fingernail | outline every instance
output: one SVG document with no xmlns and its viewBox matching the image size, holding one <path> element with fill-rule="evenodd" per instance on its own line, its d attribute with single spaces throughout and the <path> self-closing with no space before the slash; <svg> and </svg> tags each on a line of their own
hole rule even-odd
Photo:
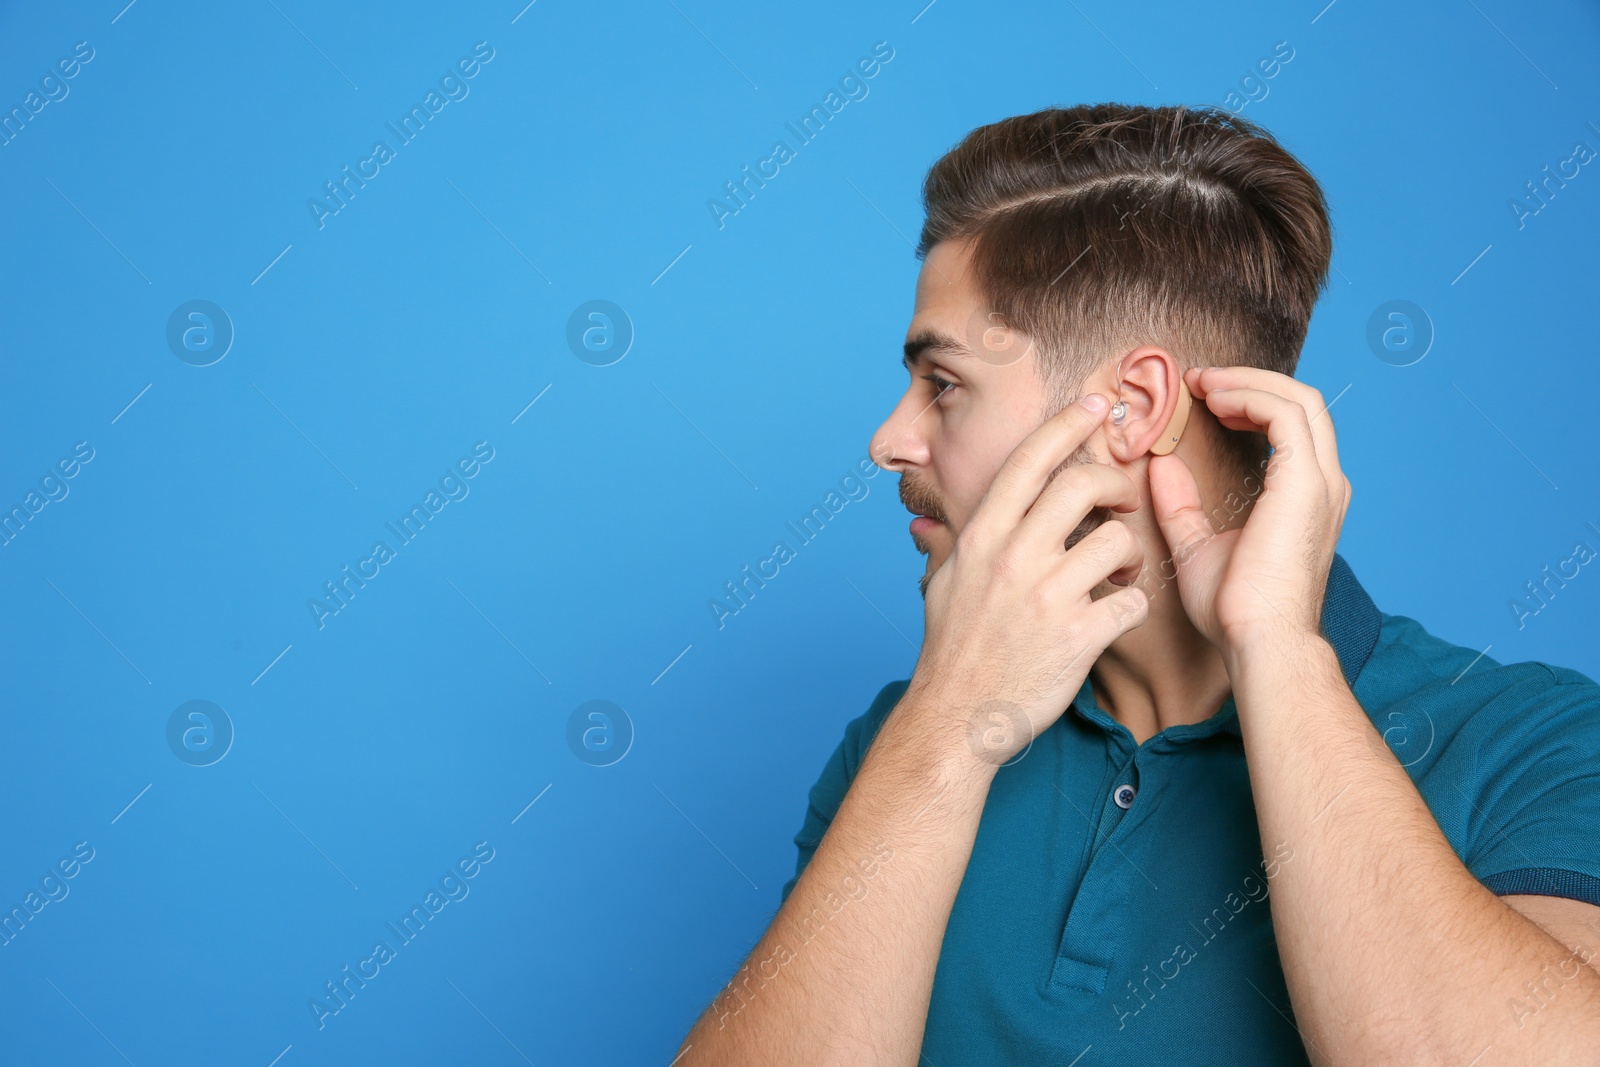
<svg viewBox="0 0 1600 1067">
<path fill-rule="evenodd" d="M 1096 393 L 1090 393 L 1080 399 L 1080 404 L 1088 410 L 1096 414 L 1104 412 L 1107 407 L 1107 400 L 1103 395 Z"/>
</svg>

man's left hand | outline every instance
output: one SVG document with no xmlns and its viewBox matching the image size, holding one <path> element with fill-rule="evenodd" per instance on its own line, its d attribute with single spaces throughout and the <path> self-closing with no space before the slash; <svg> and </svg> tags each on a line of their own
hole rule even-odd
<svg viewBox="0 0 1600 1067">
<path fill-rule="evenodd" d="M 1225 428 L 1265 433 L 1274 453 L 1234 492 L 1257 498 L 1243 527 L 1219 532 L 1209 523 L 1192 470 L 1176 453 L 1151 458 L 1148 473 L 1155 516 L 1173 554 L 1181 600 L 1195 627 L 1229 656 L 1268 634 L 1318 635 L 1327 577 L 1352 490 L 1339 465 L 1331 416 L 1319 391 L 1286 375 L 1254 367 L 1189 368 L 1183 375 L 1190 392 Z"/>
</svg>

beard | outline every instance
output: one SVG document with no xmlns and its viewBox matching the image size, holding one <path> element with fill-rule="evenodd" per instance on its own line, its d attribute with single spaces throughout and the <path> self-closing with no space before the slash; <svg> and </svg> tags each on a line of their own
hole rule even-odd
<svg viewBox="0 0 1600 1067">
<path fill-rule="evenodd" d="M 898 493 L 908 511 L 935 519 L 949 528 L 948 517 L 942 503 L 930 489 L 907 474 L 902 475 Z M 1089 534 L 1113 517 L 1113 511 L 1109 507 L 1097 506 L 1091 508 L 1085 516 L 1066 537 L 1063 543 L 1063 551 L 1069 551 Z M 1097 462 L 1093 452 L 1086 442 L 1079 447 L 1051 472 L 1046 485 L 1065 470 L 1077 464 Z M 937 568 L 933 568 L 918 579 L 919 593 L 925 602 L 928 586 Z M 920 538 L 913 536 L 913 542 L 919 553 L 928 557 L 931 547 Z"/>
</svg>

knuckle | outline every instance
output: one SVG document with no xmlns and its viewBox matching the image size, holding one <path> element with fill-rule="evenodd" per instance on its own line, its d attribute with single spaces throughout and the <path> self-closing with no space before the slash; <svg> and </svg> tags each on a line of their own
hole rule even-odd
<svg viewBox="0 0 1600 1067">
<path fill-rule="evenodd" d="M 997 581 L 1010 581 L 1021 575 L 1023 568 L 1023 561 L 1015 545 L 1007 545 L 996 552 L 991 562 L 991 575 Z"/>
<path fill-rule="evenodd" d="M 1072 495 L 1081 494 L 1087 490 L 1091 473 L 1085 470 L 1086 464 L 1076 464 L 1056 473 L 1052 479 L 1052 484 L 1058 485 L 1057 492 Z"/>
<path fill-rule="evenodd" d="M 980 513 L 974 516 L 955 537 L 955 552 L 969 554 L 977 552 L 988 540 L 988 530 L 980 508 Z"/>
<path fill-rule="evenodd" d="M 1144 621 L 1149 611 L 1149 599 L 1143 592 L 1136 589 L 1129 589 L 1115 594 L 1110 598 L 1114 603 L 1112 608 L 1114 620 L 1120 628 L 1127 629 Z"/>
<path fill-rule="evenodd" d="M 1023 470 L 1031 469 L 1038 463 L 1041 447 L 1037 441 L 1030 437 L 1018 444 L 1010 454 L 1010 462 L 1016 469 Z"/>
<path fill-rule="evenodd" d="M 1134 480 L 1125 472 L 1104 464 L 1097 464 L 1096 476 L 1107 502 L 1138 501 L 1138 488 Z"/>
<path fill-rule="evenodd" d="M 1098 531 L 1101 550 L 1096 557 L 1103 563 L 1119 562 L 1130 552 L 1138 541 L 1126 523 L 1113 519 L 1107 521 L 1100 526 Z"/>
<path fill-rule="evenodd" d="M 1104 523 L 1101 528 L 1111 542 L 1112 547 L 1119 557 L 1138 545 L 1138 540 L 1127 523 L 1115 519 L 1111 519 Z"/>
<path fill-rule="evenodd" d="M 1069 553 L 1069 557 L 1077 567 L 1091 575 L 1098 574 L 1108 569 L 1109 553 L 1105 539 L 1096 533 L 1082 539 Z"/>
</svg>

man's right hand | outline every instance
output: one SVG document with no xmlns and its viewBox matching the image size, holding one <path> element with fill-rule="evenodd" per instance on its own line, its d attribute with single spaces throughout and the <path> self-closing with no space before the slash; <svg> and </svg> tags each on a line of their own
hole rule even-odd
<svg viewBox="0 0 1600 1067">
<path fill-rule="evenodd" d="M 927 583 L 925 641 L 906 696 L 928 717 L 921 726 L 938 733 L 957 756 L 964 751 L 992 768 L 1006 762 L 1061 716 L 1101 652 L 1119 636 L 1144 622 L 1149 607 L 1145 593 L 1131 585 L 1094 601 L 1090 591 L 1117 574 L 1131 582 L 1143 566 L 1144 546 L 1122 521 L 1106 521 L 1068 550 L 1064 543 L 1094 507 L 1128 513 L 1140 507 L 1139 489 L 1123 472 L 1103 463 L 1083 462 L 1051 474 L 1097 429 L 1109 407 L 1106 398 L 1092 392 L 1053 416 L 1017 445 L 1001 468 L 976 511 L 956 539 L 953 552 Z"/>
<path fill-rule="evenodd" d="M 968 864 L 995 769 L 1061 716 L 1103 648 L 1147 617 L 1144 593 L 1131 587 L 1092 601 L 1091 590 L 1114 575 L 1131 581 L 1143 564 L 1142 546 L 1122 522 L 1107 522 L 1067 550 L 1064 543 L 1094 507 L 1129 513 L 1141 504 L 1134 482 L 1112 466 L 1087 462 L 1051 475 L 1098 427 L 1108 407 L 1102 396 L 1098 407 L 1074 403 L 1041 426 L 1014 449 L 945 560 L 927 582 L 925 641 L 911 684 L 877 733 L 796 885 L 740 971 L 697 1022 L 678 1053 L 682 1067 L 732 1064 L 915 1063 L 918 1057 L 943 939 Z M 828 936 L 816 936 L 818 921 L 829 926 Z"/>
</svg>

